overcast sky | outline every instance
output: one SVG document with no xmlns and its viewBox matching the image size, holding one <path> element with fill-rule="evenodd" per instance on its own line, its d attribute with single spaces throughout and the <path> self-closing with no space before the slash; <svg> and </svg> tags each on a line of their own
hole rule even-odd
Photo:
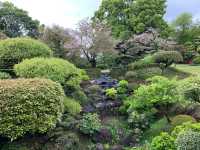
<svg viewBox="0 0 200 150">
<path fill-rule="evenodd" d="M 23 9 L 28 11 L 30 15 L 31 16 L 35 19 L 37 19 L 42 23 L 48 25 L 56 24 L 69 28 L 75 28 L 78 21 L 86 17 L 92 16 L 94 13 L 98 8 L 101 0 L 7 0 L 12 2 L 17 6 Z M 168 22 L 169 21 L 173 20 L 176 16 L 183 12 L 188 12 L 192 13 L 195 18 L 200 20 L 200 0 L 168 0 L 167 5 L 168 5 L 167 12 L 165 18 Z"/>
</svg>

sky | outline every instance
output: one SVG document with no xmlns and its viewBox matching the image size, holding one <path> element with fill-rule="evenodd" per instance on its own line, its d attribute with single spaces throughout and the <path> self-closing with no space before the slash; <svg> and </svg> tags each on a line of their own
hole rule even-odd
<svg viewBox="0 0 200 150">
<path fill-rule="evenodd" d="M 8 1 L 13 2 L 16 6 L 25 10 L 29 12 L 29 15 L 35 19 L 39 20 L 42 24 L 49 25 L 55 24 L 68 28 L 73 28 L 75 29 L 77 24 L 80 20 L 85 18 L 87 17 L 91 17 L 98 8 L 101 2 L 101 0 L 7 0 Z M 167 12 L 165 16 L 165 19 L 170 22 L 171 21 L 178 15 L 183 12 L 188 12 L 192 13 L 195 19 L 199 19 L 200 21 L 200 0 L 167 0 Z"/>
</svg>

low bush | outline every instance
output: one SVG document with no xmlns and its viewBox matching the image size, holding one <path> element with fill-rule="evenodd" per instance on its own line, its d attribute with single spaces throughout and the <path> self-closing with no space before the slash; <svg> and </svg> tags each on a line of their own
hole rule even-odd
<svg viewBox="0 0 200 150">
<path fill-rule="evenodd" d="M 8 143 L 4 145 L 3 146 L 1 149 L 2 150 L 30 150 L 27 146 L 20 144 L 10 143 Z"/>
<path fill-rule="evenodd" d="M 5 72 L 0 72 L 0 79 L 11 79 L 11 78 L 10 74 L 9 74 Z"/>
<path fill-rule="evenodd" d="M 89 113 L 88 114 L 84 114 L 81 120 L 80 119 L 79 127 L 80 131 L 85 134 L 92 135 L 98 131 L 100 130 L 101 126 L 101 120 L 99 118 L 98 114 L 94 113 L 95 114 Z"/>
<path fill-rule="evenodd" d="M 64 99 L 64 112 L 68 113 L 75 116 L 79 114 L 80 113 L 82 108 L 81 109 L 81 105 L 75 100 L 67 97 Z"/>
<path fill-rule="evenodd" d="M 184 96 L 183 97 L 183 99 L 188 100 L 195 102 L 200 102 L 200 81 L 199 77 L 191 77 L 180 81 L 179 84 L 178 89 L 180 93 L 180 95 Z"/>
<path fill-rule="evenodd" d="M 198 56 L 194 58 L 192 62 L 194 63 L 192 64 L 200 64 L 200 56 Z"/>
<path fill-rule="evenodd" d="M 151 150 L 176 150 L 175 143 L 175 139 L 167 133 L 165 132 L 161 133 L 158 137 L 157 135 L 155 138 L 154 137 L 151 143 Z"/>
<path fill-rule="evenodd" d="M 106 92 L 106 96 L 111 99 L 113 99 L 113 100 L 117 98 L 117 90 L 114 88 L 109 88 L 111 89 L 107 89 Z"/>
<path fill-rule="evenodd" d="M 0 135 L 4 137 L 11 138 L 9 139 L 14 140 L 28 133 L 34 134 L 35 133 L 45 133 L 50 129 L 54 128 L 57 122 L 61 117 L 63 110 L 63 105 L 64 93 L 60 84 L 54 82 L 50 80 L 42 79 L 17 79 L 15 80 L 0 80 L 0 98 L 1 96 L 0 103 Z"/>
<path fill-rule="evenodd" d="M 183 132 L 179 134 L 175 142 L 176 144 L 177 150 L 199 150 L 200 148 L 200 132 L 196 132 L 189 130 L 184 132 Z"/>
<path fill-rule="evenodd" d="M 186 115 L 178 115 L 174 117 L 171 119 L 171 124 L 174 128 L 175 127 L 182 124 L 186 122 L 196 123 L 196 121 L 192 116 Z"/>
<path fill-rule="evenodd" d="M 48 46 L 41 42 L 30 38 L 10 38 L 12 39 L 8 39 L 0 41 L 0 68 L 3 69 L 12 69 L 13 66 L 18 63 L 22 61 L 23 59 L 37 57 L 48 57 L 52 56 L 52 52 L 50 48 Z"/>
</svg>

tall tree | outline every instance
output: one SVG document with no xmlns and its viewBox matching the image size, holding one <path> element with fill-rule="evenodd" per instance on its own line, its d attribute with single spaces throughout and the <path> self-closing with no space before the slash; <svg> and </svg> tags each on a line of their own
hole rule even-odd
<svg viewBox="0 0 200 150">
<path fill-rule="evenodd" d="M 25 35 L 29 36 L 34 37 L 34 38 L 38 36 L 38 31 L 39 21 L 35 20 L 33 20 L 30 16 L 29 17 L 27 12 L 23 10 L 18 8 L 11 3 L 7 2 L 5 2 L 1 4 L 0 11 L 0 31 L 7 35 L 9 37 L 16 37 Z"/>
<path fill-rule="evenodd" d="M 65 58 L 66 52 L 65 43 L 69 41 L 71 38 L 71 37 L 68 31 L 62 27 L 61 27 L 57 25 L 53 25 L 52 27 L 41 27 L 42 32 L 40 36 L 40 39 L 45 43 L 53 50 L 55 58 L 56 57 Z"/>
<path fill-rule="evenodd" d="M 164 21 L 163 17 L 165 13 L 166 5 L 165 6 L 166 0 L 103 0 L 101 5 L 99 9 L 95 14 L 94 19 L 98 19 L 99 20 L 104 21 L 112 28 L 112 32 L 115 37 L 124 39 L 132 35 L 132 34 L 139 33 L 146 31 L 149 27 L 156 28 L 162 30 L 162 35 L 166 34 L 166 30 L 168 29 L 168 24 Z"/>
<path fill-rule="evenodd" d="M 79 42 L 79 43 L 81 51 L 87 59 L 89 63 L 90 63 L 92 67 L 96 67 L 96 63 L 98 54 L 101 53 L 108 51 L 112 51 L 113 49 L 113 45 L 114 45 L 112 37 L 110 35 L 109 29 L 103 24 L 98 22 L 92 23 L 91 20 L 87 19 L 85 19 L 79 22 L 78 34 Z"/>
</svg>

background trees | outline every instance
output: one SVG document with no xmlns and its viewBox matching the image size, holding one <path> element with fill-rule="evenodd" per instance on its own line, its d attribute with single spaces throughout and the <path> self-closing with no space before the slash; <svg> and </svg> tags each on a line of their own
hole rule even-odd
<svg viewBox="0 0 200 150">
<path fill-rule="evenodd" d="M 161 29 L 163 34 L 165 34 L 165 32 L 168 27 L 167 23 L 164 21 L 163 17 L 165 13 L 166 6 L 165 4 L 166 0 L 103 0 L 99 10 L 95 13 L 95 19 L 100 19 L 98 20 L 104 21 L 112 28 L 112 32 L 114 37 L 121 38 L 123 39 L 128 37 L 132 35 L 132 34 L 144 32 L 147 28 L 151 27 Z"/>
<path fill-rule="evenodd" d="M 11 3 L 7 2 L 3 3 L 2 2 L 2 6 L 0 9 L 0 31 L 7 35 L 9 37 L 16 37 L 24 35 L 30 36 L 35 38 L 36 37 L 37 37 L 39 32 L 38 31 L 39 21 L 35 20 L 34 20 L 29 16 L 27 12 L 23 10 L 18 8 Z"/>
</svg>

